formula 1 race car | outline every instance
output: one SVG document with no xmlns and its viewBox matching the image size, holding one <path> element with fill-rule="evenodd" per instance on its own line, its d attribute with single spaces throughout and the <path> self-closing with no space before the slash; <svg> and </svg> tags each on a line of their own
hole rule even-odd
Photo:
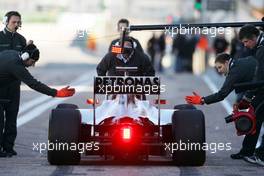
<svg viewBox="0 0 264 176">
<path fill-rule="evenodd" d="M 92 155 L 97 155 L 106 160 L 112 159 L 122 161 L 142 161 L 149 160 L 149 156 L 157 155 L 171 158 L 176 165 L 200 166 L 204 164 L 206 156 L 205 150 L 202 147 L 205 142 L 205 127 L 204 116 L 202 112 L 191 105 L 185 104 L 175 106 L 174 109 L 161 109 L 160 107 L 163 102 L 160 98 L 160 93 L 162 88 L 159 77 L 128 77 L 130 76 L 115 77 L 114 76 L 94 77 L 94 87 L 93 98 L 87 102 L 94 107 L 91 109 L 79 109 L 75 104 L 59 104 L 56 108 L 51 111 L 49 122 L 49 130 L 48 139 L 52 149 L 48 151 L 47 155 L 49 163 L 53 165 L 72 164 L 79 164 L 81 159 L 81 154 Z M 107 96 L 100 105 L 97 104 L 95 96 L 99 94 Z M 150 100 L 144 100 L 145 95 L 157 96 L 157 102 L 152 104 Z"/>
</svg>

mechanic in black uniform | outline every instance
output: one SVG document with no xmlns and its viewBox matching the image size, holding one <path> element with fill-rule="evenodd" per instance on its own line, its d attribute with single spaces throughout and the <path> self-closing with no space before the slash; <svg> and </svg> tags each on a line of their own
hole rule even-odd
<svg viewBox="0 0 264 176">
<path fill-rule="evenodd" d="M 238 106 L 240 106 L 243 108 L 247 108 L 250 102 L 255 109 L 256 119 L 256 133 L 253 135 L 246 135 L 243 141 L 242 148 L 239 153 L 230 156 L 234 159 L 239 159 L 243 158 L 246 162 L 257 163 L 264 166 L 264 134 L 262 137 L 262 141 L 260 147 L 256 149 L 255 148 L 264 119 L 264 88 L 253 91 L 249 91 L 247 92 Z M 251 25 L 245 25 L 240 29 L 239 34 L 239 39 L 243 42 L 244 46 L 254 51 L 254 56 L 257 61 L 257 68 L 255 76 L 254 81 L 264 81 L 264 34 L 259 31 L 255 26 Z"/>
<path fill-rule="evenodd" d="M 21 51 L 26 45 L 26 40 L 21 34 L 17 33 L 18 28 L 21 27 L 21 15 L 16 11 L 10 11 L 6 13 L 3 20 L 5 27 L 1 32 L 0 30 L 0 52 L 6 50 L 12 50 Z"/>
<path fill-rule="evenodd" d="M 20 98 L 20 89 L 19 89 L 21 80 L 31 88 L 39 92 L 50 96 L 57 97 L 66 97 L 71 96 L 75 93 L 75 89 L 67 87 L 63 88 L 59 90 L 53 89 L 40 82 L 33 77 L 26 68 L 35 65 L 39 58 L 39 51 L 34 44 L 29 44 L 24 48 L 22 52 L 18 52 L 14 50 L 7 50 L 0 52 L 0 100 L 9 100 L 9 103 L 0 103 L 0 157 L 11 157 L 17 154 L 15 150 L 13 149 L 15 140 L 17 133 L 17 128 L 16 124 Z"/>
<path fill-rule="evenodd" d="M 22 51 L 22 49 L 26 47 L 26 40 L 21 34 L 17 33 L 17 31 L 21 25 L 22 24 L 21 19 L 21 15 L 16 11 L 10 11 L 5 14 L 5 15 L 3 19 L 3 23 L 6 27 L 1 31 L 0 32 L 0 53 L 6 50 L 11 50 Z M 17 104 L 13 103 L 12 103 L 8 106 L 2 106 L 4 113 L 5 111 L 9 119 L 13 120 L 12 119 L 16 118 L 18 111 Z M 13 95 L 13 99 L 19 99 L 20 95 L 20 86 L 12 86 L 14 87 L 10 87 L 10 91 L 15 93 Z M 4 125 L 1 120 L 0 129 L 0 157 L 1 155 L 5 156 L 7 154 L 2 154 L 2 134 L 3 128 L 2 126 Z M 33 41 L 28 42 L 32 44 Z M 16 85 L 20 84 L 18 81 Z M 10 128 L 9 127 L 8 125 L 6 129 Z"/>
<path fill-rule="evenodd" d="M 138 70 L 135 72 L 133 72 L 129 75 L 134 76 L 153 76 L 155 75 L 155 71 L 152 65 L 148 56 L 134 48 L 133 41 L 133 40 L 129 38 L 125 38 L 124 47 L 124 53 L 122 54 L 115 54 L 111 52 L 107 53 L 100 62 L 97 67 L 97 72 L 98 76 L 107 76 L 105 75 L 114 76 L 118 76 L 123 75 L 123 73 L 119 73 L 116 71 L 116 67 L 138 67 Z"/>
<path fill-rule="evenodd" d="M 3 19 L 3 23 L 6 27 L 1 31 L 0 32 L 0 52 L 2 52 L 6 50 L 11 50 L 22 51 L 22 49 L 26 47 L 26 40 L 21 34 L 17 33 L 17 31 L 21 25 L 22 24 L 21 19 L 21 15 L 16 11 L 10 11 L 5 14 L 5 15 Z M 16 108 L 16 104 L 11 103 L 9 106 L 3 106 L 1 107 L 4 112 L 6 112 L 6 114 L 9 118 L 7 119 L 12 119 L 15 117 L 18 112 L 18 108 Z M 10 87 L 10 92 L 14 92 L 13 97 L 13 99 L 19 99 L 20 93 L 20 86 L 13 86 L 15 87 Z M 2 154 L 2 126 L 4 125 L 1 120 L 0 137 L 0 156 L 4 156 L 7 154 Z M 28 43 L 29 44 L 34 42 L 30 40 Z M 19 82 L 16 84 L 20 84 Z M 8 126 L 7 129 L 9 128 Z"/>
<path fill-rule="evenodd" d="M 129 35 L 129 31 L 126 32 L 126 37 L 132 39 L 133 43 L 133 47 L 137 50 L 141 52 L 144 52 L 142 47 L 138 40 L 130 36 Z M 121 19 L 118 21 L 117 28 L 118 32 L 120 32 L 121 34 L 122 28 L 123 27 L 128 27 L 129 25 L 129 21 L 126 19 Z M 122 44 L 120 42 L 120 38 L 116 38 L 118 39 L 113 40 L 110 45 L 108 50 L 110 53 L 112 49 L 112 45 L 113 46 Z"/>
</svg>

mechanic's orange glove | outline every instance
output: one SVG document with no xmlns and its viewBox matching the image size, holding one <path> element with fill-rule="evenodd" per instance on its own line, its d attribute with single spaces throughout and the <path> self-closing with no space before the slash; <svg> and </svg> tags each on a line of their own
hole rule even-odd
<svg viewBox="0 0 264 176">
<path fill-rule="evenodd" d="M 68 86 L 63 88 L 59 90 L 57 90 L 56 98 L 57 97 L 68 97 L 73 96 L 74 92 L 75 94 L 75 89 L 73 88 L 68 88 L 71 86 Z"/>
<path fill-rule="evenodd" d="M 238 104 L 238 109 L 248 109 L 250 105 L 250 102 L 244 99 L 242 99 Z"/>
<path fill-rule="evenodd" d="M 201 105 L 205 103 L 202 101 L 202 97 L 195 92 L 192 93 L 195 95 L 191 96 L 186 96 L 185 99 L 187 103 L 192 104 L 197 104 Z"/>
</svg>

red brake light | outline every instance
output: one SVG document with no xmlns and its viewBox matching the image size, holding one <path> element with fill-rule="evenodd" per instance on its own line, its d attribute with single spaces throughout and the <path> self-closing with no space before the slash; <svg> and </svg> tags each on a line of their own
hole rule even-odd
<svg viewBox="0 0 264 176">
<path fill-rule="evenodd" d="M 127 140 L 131 138 L 131 129 L 129 128 L 123 128 L 123 139 L 126 139 Z"/>
</svg>

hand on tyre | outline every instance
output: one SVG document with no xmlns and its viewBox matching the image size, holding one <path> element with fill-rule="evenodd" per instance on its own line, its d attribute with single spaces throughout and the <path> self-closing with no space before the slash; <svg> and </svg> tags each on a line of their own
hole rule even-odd
<svg viewBox="0 0 264 176">
<path fill-rule="evenodd" d="M 200 105 L 204 104 L 204 103 L 201 96 L 199 95 L 195 92 L 193 92 L 193 96 L 186 96 L 185 99 L 187 103 L 192 104 L 196 104 Z"/>
<path fill-rule="evenodd" d="M 69 97 L 74 95 L 75 91 L 75 89 L 74 88 L 70 88 L 70 86 L 68 86 L 63 88 L 59 90 L 57 90 L 56 98 L 57 97 Z"/>
</svg>

